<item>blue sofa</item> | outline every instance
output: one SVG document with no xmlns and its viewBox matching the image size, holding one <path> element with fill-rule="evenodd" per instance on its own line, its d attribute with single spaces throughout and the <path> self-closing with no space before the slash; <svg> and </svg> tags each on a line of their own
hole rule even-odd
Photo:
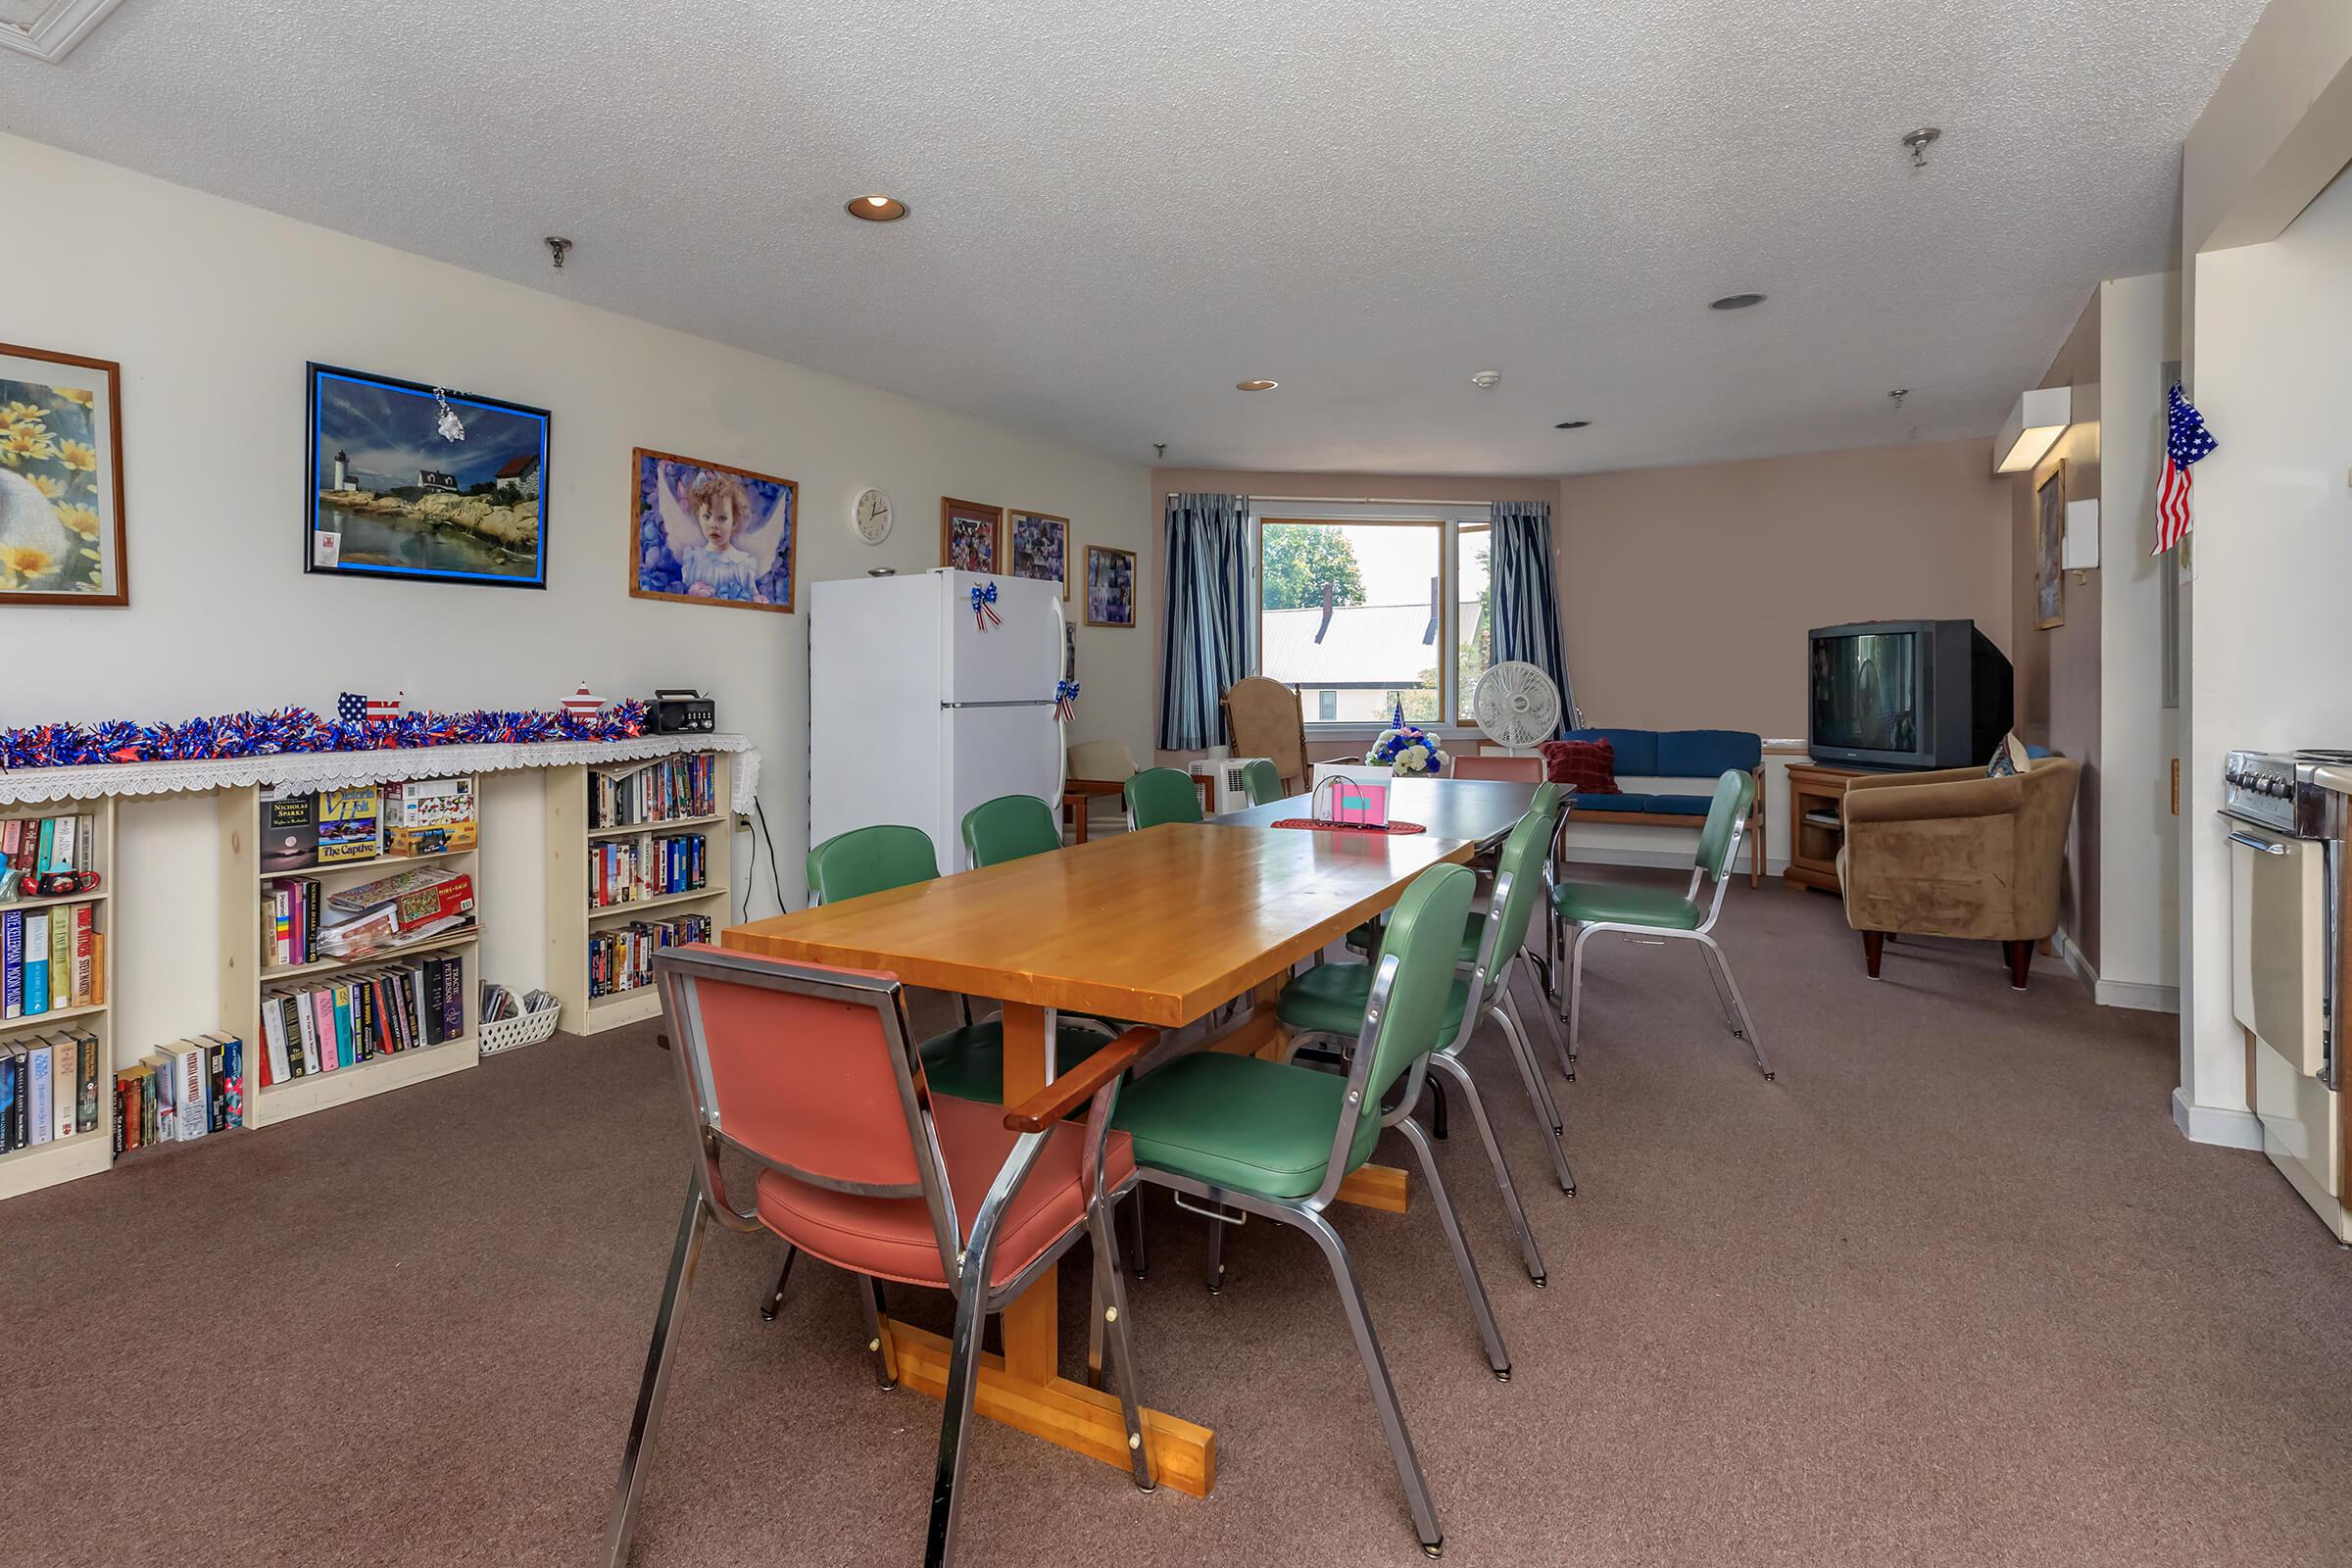
<svg viewBox="0 0 2352 1568">
<path fill-rule="evenodd" d="M 1755 776 L 1756 786 L 1748 828 L 1751 847 L 1751 887 L 1760 883 L 1765 857 L 1762 739 L 1755 733 L 1713 729 L 1661 731 L 1622 728 L 1589 728 L 1565 732 L 1563 740 L 1610 742 L 1614 755 L 1614 770 L 1625 793 L 1570 795 L 1572 821 L 1668 827 L 1703 827 L 1716 781 L 1724 771 L 1745 771 Z"/>
</svg>

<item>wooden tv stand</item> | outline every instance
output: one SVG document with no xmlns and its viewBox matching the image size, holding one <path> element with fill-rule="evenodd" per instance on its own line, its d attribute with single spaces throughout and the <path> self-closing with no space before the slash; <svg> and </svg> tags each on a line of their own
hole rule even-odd
<svg viewBox="0 0 2352 1568">
<path fill-rule="evenodd" d="M 1789 802 L 1788 858 L 1784 877 L 1790 885 L 1842 895 L 1836 859 L 1844 838 L 1842 803 L 1848 780 L 1865 775 L 1866 770 L 1826 766 L 1809 762 L 1788 764 L 1787 771 Z"/>
</svg>

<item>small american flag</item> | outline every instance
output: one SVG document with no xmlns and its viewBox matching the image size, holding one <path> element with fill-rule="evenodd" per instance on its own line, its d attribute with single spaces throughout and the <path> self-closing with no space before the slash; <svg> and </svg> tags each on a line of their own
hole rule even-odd
<svg viewBox="0 0 2352 1568">
<path fill-rule="evenodd" d="M 374 698 L 347 692 L 340 695 L 337 708 L 338 717 L 343 722 L 355 724 L 370 721 L 396 719 L 400 714 L 404 693 L 397 693 L 389 698 Z"/>
<path fill-rule="evenodd" d="M 2198 410 L 2184 396 L 2178 383 L 2170 389 L 2167 453 L 2156 501 L 2156 544 L 2150 555 L 2159 555 L 2179 544 L 2191 525 L 2190 497 L 2192 466 L 2218 448 L 2218 442 L 2208 431 Z"/>
</svg>

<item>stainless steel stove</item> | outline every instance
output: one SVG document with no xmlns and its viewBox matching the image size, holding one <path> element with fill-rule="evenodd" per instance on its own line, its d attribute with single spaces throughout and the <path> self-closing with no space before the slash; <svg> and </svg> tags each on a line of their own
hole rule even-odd
<svg viewBox="0 0 2352 1568">
<path fill-rule="evenodd" d="M 2352 825 L 2343 783 L 2323 780 L 2323 769 L 2337 776 L 2352 771 L 2352 751 L 2311 749 L 2282 754 L 2233 751 L 2226 754 L 2224 812 L 2240 819 L 2307 840 L 2343 841 Z"/>
</svg>

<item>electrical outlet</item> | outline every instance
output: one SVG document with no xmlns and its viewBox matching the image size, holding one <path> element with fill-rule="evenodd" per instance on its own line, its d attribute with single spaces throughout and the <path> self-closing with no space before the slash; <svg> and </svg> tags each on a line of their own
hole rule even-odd
<svg viewBox="0 0 2352 1568">
<path fill-rule="evenodd" d="M 733 823 L 735 831 L 749 833 L 754 825 L 749 814 L 736 811 L 733 815 Z"/>
</svg>

